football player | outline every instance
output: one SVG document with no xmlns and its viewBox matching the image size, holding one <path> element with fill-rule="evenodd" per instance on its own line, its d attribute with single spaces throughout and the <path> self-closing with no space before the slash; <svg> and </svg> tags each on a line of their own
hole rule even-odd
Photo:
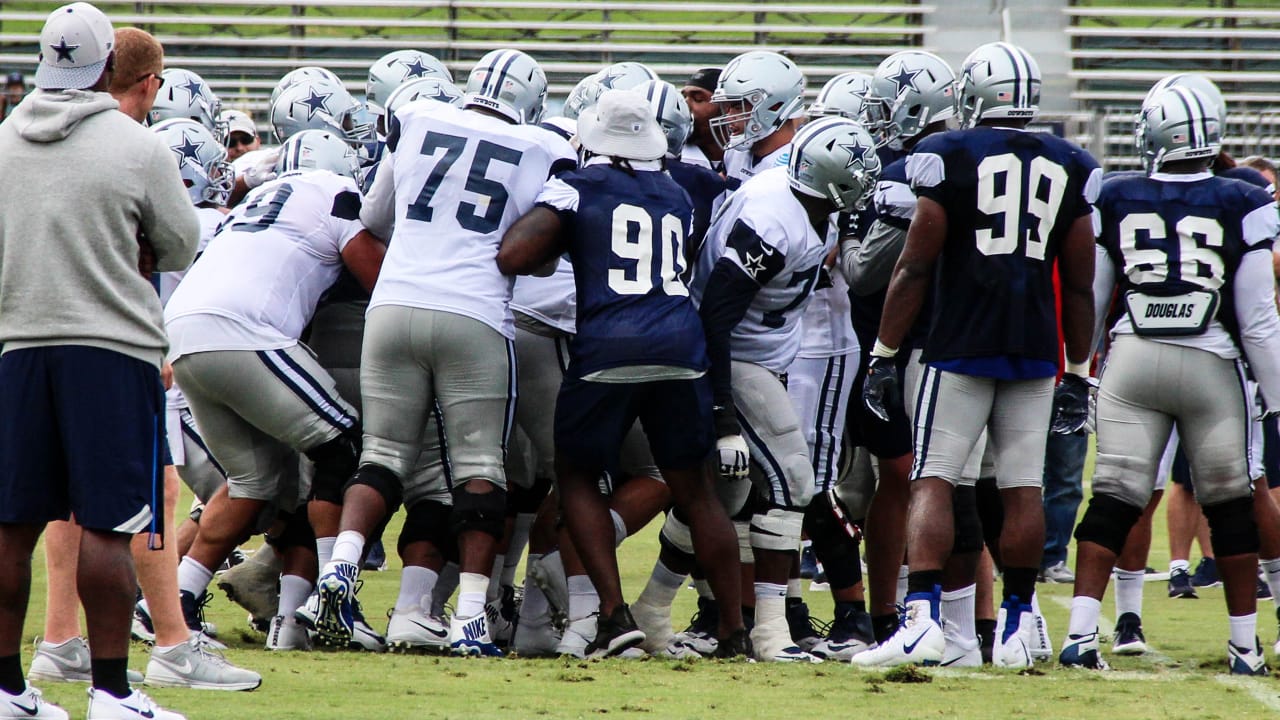
<svg viewBox="0 0 1280 720">
<path fill-rule="evenodd" d="M 761 172 L 730 196 L 712 223 L 692 286 L 708 336 L 721 473 L 728 481 L 746 480 L 749 456 L 761 470 L 760 496 L 750 519 L 749 538 L 755 565 L 755 625 L 751 635 L 757 658 L 769 661 L 816 661 L 794 644 L 786 615 L 787 581 L 798 558 L 803 512 L 814 492 L 813 468 L 795 412 L 788 399 L 782 378 L 800 347 L 799 318 L 810 299 L 823 263 L 836 245 L 827 228 L 831 213 L 859 209 L 870 197 L 881 168 L 871 138 L 858 124 L 843 118 L 825 118 L 806 125 L 796 137 L 788 165 Z M 722 78 L 735 82 L 729 68 Z"/>
<path fill-rule="evenodd" d="M 338 637 L 351 635 L 351 598 L 366 538 L 399 503 L 402 483 L 419 455 L 427 412 L 438 402 L 447 445 L 448 488 L 453 500 L 447 523 L 458 538 L 461 570 L 458 607 L 451 620 L 450 644 L 457 653 L 498 655 L 485 613 L 486 592 L 506 514 L 506 479 L 503 464 L 516 395 L 510 280 L 493 264 L 502 232 L 529 207 L 551 172 L 573 164 L 573 149 L 558 136 L 535 126 L 543 112 L 546 77 L 533 59 L 518 51 L 497 49 L 480 60 L 470 74 L 463 109 L 441 104 L 409 103 L 392 118 L 383 163 L 363 205 L 362 219 L 374 232 L 393 232 L 386 265 L 370 302 L 362 353 L 361 382 L 365 437 L 360 464 L 345 490 L 340 534 L 320 580 L 319 631 Z"/>
<path fill-rule="evenodd" d="M 221 116 L 222 103 L 203 78 L 192 71 L 176 68 L 168 68 L 162 73 L 160 90 L 148 115 L 148 125 L 154 125 L 167 119 L 184 118 L 198 122 L 212 132 L 219 143 L 225 146 L 229 132 L 229 125 Z"/>
<path fill-rule="evenodd" d="M 907 608 L 898 631 L 876 649 L 854 656 L 854 665 L 869 666 L 940 662 L 945 647 L 939 612 L 943 568 L 954 547 L 953 495 L 966 461 L 985 427 L 996 449 L 997 478 L 1006 514 L 999 544 L 1004 567 L 1004 600 L 999 611 L 993 662 L 1002 666 L 1029 666 L 1035 628 L 1031 605 L 1043 544 L 1042 476 L 1045 444 L 1052 414 L 1059 430 L 1074 431 L 1083 425 L 1090 336 L 1093 321 L 1091 205 L 1101 180 L 1097 164 L 1085 151 L 1054 136 L 1024 130 L 1039 108 L 1040 74 L 1034 59 L 1022 49 L 1004 42 L 976 48 L 966 59 L 957 84 L 956 109 L 963 129 L 931 136 L 915 144 L 906 172 L 918 199 L 903 251 L 895 267 L 864 387 L 864 401 L 877 416 L 886 417 L 886 401 L 899 392 L 895 358 L 933 284 L 935 293 L 934 319 L 923 348 L 924 375 L 915 406 L 915 449 L 909 512 Z M 1062 323 L 1069 363 L 1055 404 L 1054 379 L 1060 349 L 1052 277 L 1057 260 L 1063 288 Z"/>
<path fill-rule="evenodd" d="M 1106 667 L 1099 651 L 1097 622 L 1101 600 L 1113 562 L 1151 495 L 1156 465 L 1175 423 L 1191 466 L 1191 481 L 1210 525 L 1212 541 L 1224 582 L 1230 625 L 1228 660 L 1231 674 L 1269 675 L 1256 630 L 1256 581 L 1259 541 L 1249 469 L 1250 416 L 1253 406 L 1240 360 L 1247 359 L 1268 408 L 1280 407 L 1280 319 L 1277 315 L 1270 245 L 1280 231 L 1274 200 L 1265 190 L 1237 181 L 1213 176 L 1208 167 L 1220 150 L 1220 110 L 1206 95 L 1189 87 L 1175 86 L 1158 90 L 1145 102 L 1136 131 L 1146 175 L 1117 177 L 1105 183 L 1096 208 L 1099 220 L 1097 297 L 1105 304 L 1118 284 L 1125 311 L 1112 329 L 1113 343 L 1097 395 L 1098 455 L 1090 504 L 1075 533 L 1078 545 L 1075 589 L 1068 638 L 1058 659 L 1066 666 Z"/>
<path fill-rule="evenodd" d="M 777 53 L 765 51 L 753 51 L 734 57 L 720 74 L 711 101 L 718 106 L 721 114 L 709 120 L 709 130 L 724 152 L 725 175 L 732 181 L 741 182 L 772 167 L 785 166 L 797 123 L 791 122 L 803 116 L 805 77 L 795 63 Z"/>
</svg>

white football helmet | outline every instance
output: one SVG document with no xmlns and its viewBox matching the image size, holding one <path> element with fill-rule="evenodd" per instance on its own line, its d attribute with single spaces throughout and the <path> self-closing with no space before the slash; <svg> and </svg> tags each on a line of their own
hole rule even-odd
<svg viewBox="0 0 1280 720">
<path fill-rule="evenodd" d="M 305 78 L 282 91 L 270 108 L 270 118 L 277 140 L 282 143 L 294 134 L 306 129 L 328 130 L 354 145 L 361 145 L 374 141 L 373 125 L 363 104 L 357 101 L 342 85 L 327 79 Z"/>
<path fill-rule="evenodd" d="M 405 82 L 395 89 L 388 97 L 386 101 L 385 112 L 387 116 L 393 115 L 402 107 L 410 102 L 420 99 L 427 99 L 451 105 L 460 106 L 464 97 L 463 93 L 449 81 L 434 77 L 423 77 Z"/>
<path fill-rule="evenodd" d="M 311 170 L 325 170 L 351 178 L 360 186 L 362 179 L 362 171 L 358 152 L 341 136 L 327 130 L 303 130 L 296 133 L 282 144 L 276 164 L 276 173 L 283 175 L 289 172 Z"/>
<path fill-rule="evenodd" d="M 1227 104 L 1221 91 L 1215 83 L 1204 75 L 1195 73 L 1178 73 L 1163 78 L 1153 85 L 1143 102 L 1145 108 L 1156 93 L 1169 87 L 1188 87 L 1198 91 L 1212 103 L 1216 110 L 1221 124 L 1225 124 L 1227 117 Z"/>
<path fill-rule="evenodd" d="M 679 158 L 685 144 L 693 129 L 693 119 L 688 106 L 678 89 L 671 84 L 661 80 L 649 80 L 633 89 L 647 98 L 667 139 L 667 158 Z"/>
<path fill-rule="evenodd" d="M 327 80 L 335 84 L 342 85 L 341 79 L 333 72 L 325 68 L 317 66 L 304 66 L 288 72 L 278 81 L 271 95 L 269 106 L 274 106 L 281 92 L 304 80 L 315 79 Z"/>
<path fill-rule="evenodd" d="M 438 78 L 452 84 L 453 80 L 452 74 L 442 62 L 430 54 L 418 50 L 407 49 L 394 51 L 383 56 L 370 67 L 366 84 L 366 103 L 373 114 L 382 115 L 393 91 L 403 84 L 412 80 L 426 78 Z"/>
<path fill-rule="evenodd" d="M 599 71 L 583 78 L 572 88 L 565 101 L 562 112 L 563 116 L 572 120 L 576 120 L 584 110 L 595 104 L 603 90 L 599 80 L 603 71 Z"/>
<path fill-rule="evenodd" d="M 805 195 L 828 199 L 839 211 L 848 212 L 862 209 L 872 197 L 881 172 L 881 164 L 876 152 L 876 146 L 870 135 L 859 123 L 843 117 L 831 116 L 812 121 L 801 128 L 794 137 L 788 167 L 790 186 Z"/>
<path fill-rule="evenodd" d="M 954 85 L 956 77 L 950 66 L 937 55 L 915 49 L 892 54 L 878 66 L 873 76 L 871 92 L 867 99 L 866 124 L 881 145 L 914 138 L 930 124 L 951 118 L 955 113 Z"/>
<path fill-rule="evenodd" d="M 543 113 L 547 87 L 547 79 L 542 69 L 532 57 L 518 50 L 500 49 L 486 54 L 475 66 L 469 74 L 463 106 L 475 106 L 493 111 L 518 124 L 538 124 Z"/>
<path fill-rule="evenodd" d="M 1138 118 L 1135 130 L 1136 145 L 1144 168 L 1148 174 L 1159 170 L 1165 163 L 1183 160 L 1212 159 L 1221 151 L 1221 142 L 1219 110 L 1211 98 L 1199 90 L 1186 85 L 1171 85 L 1149 95 Z"/>
<path fill-rule="evenodd" d="M 725 149 L 751 144 L 773 133 L 789 120 L 802 114 L 805 77 L 795 63 L 780 54 L 766 51 L 750 51 L 732 59 L 721 73 L 711 100 L 722 107 L 722 115 L 710 120 L 710 128 L 715 139 Z"/>
<path fill-rule="evenodd" d="M 655 72 L 644 64 L 637 62 L 626 61 L 612 64 L 580 80 L 567 97 L 563 112 L 564 116 L 576 120 L 581 113 L 590 107 L 594 106 L 603 92 L 610 89 L 619 89 L 626 90 L 635 89 L 642 84 L 659 78 Z"/>
<path fill-rule="evenodd" d="M 806 110 L 806 116 L 812 119 L 832 115 L 860 121 L 864 111 L 867 95 L 871 88 L 872 76 L 859 72 L 846 72 L 831 78 L 819 92 L 815 100 Z"/>
<path fill-rule="evenodd" d="M 210 203 L 216 205 L 225 205 L 234 183 L 235 175 L 233 168 L 226 160 L 226 150 L 203 124 L 187 118 L 175 118 L 161 121 L 151 128 L 164 141 L 175 154 L 180 173 L 193 204 Z"/>
<path fill-rule="evenodd" d="M 212 91 L 206 81 L 196 73 L 183 69 L 172 68 L 162 71 L 164 82 L 147 117 L 149 126 L 169 119 L 184 118 L 196 121 L 209 130 L 220 143 L 225 145 L 229 134 L 227 123 L 220 119 L 221 101 Z"/>
<path fill-rule="evenodd" d="M 970 128 L 987 119 L 1033 119 L 1038 112 L 1041 87 L 1041 74 L 1037 63 L 1029 53 L 1014 45 L 1002 42 L 995 42 L 977 47 L 964 61 L 956 86 L 956 112 L 962 128 Z"/>
</svg>

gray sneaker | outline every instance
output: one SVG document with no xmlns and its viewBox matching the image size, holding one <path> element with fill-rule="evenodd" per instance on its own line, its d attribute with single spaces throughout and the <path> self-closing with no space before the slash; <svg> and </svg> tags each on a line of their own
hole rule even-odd
<svg viewBox="0 0 1280 720">
<path fill-rule="evenodd" d="M 153 650 L 147 669 L 145 683 L 151 686 L 233 691 L 252 690 L 260 686 L 262 678 L 258 673 L 234 666 L 221 655 L 201 642 L 191 642 L 178 645 L 167 650 Z"/>
<path fill-rule="evenodd" d="M 1064 561 L 1060 561 L 1045 568 L 1043 568 L 1039 574 L 1038 581 L 1059 584 L 1067 584 L 1074 583 L 1075 579 L 1074 574 Z"/>
<path fill-rule="evenodd" d="M 65 682 L 83 682 L 87 683 L 92 681 L 90 654 L 87 642 L 82 637 L 75 637 L 56 645 L 42 641 L 38 642 L 29 668 L 28 679 L 32 681 Z M 128 670 L 128 682 L 132 684 L 143 682 L 143 676 L 135 670 Z"/>
</svg>

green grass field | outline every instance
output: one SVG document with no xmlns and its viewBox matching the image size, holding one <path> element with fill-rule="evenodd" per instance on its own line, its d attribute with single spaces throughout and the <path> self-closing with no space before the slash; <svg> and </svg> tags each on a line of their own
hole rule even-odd
<svg viewBox="0 0 1280 720">
<path fill-rule="evenodd" d="M 929 670 L 918 673 L 861 672 L 839 662 L 805 667 L 722 662 L 502 660 L 346 653 L 270 654 L 262 650 L 263 636 L 248 629 L 243 612 L 218 593 L 208 609 L 234 662 L 263 673 L 263 686 L 253 693 L 148 690 L 161 703 L 201 720 L 385 718 L 756 718 L 854 716 L 877 718 L 1046 718 L 1102 716 L 1129 719 L 1275 718 L 1280 711 L 1280 679 L 1236 679 L 1225 675 L 1226 620 L 1221 588 L 1204 589 L 1199 600 L 1169 600 L 1162 581 L 1146 584 L 1145 629 L 1157 652 L 1134 660 L 1111 657 L 1112 672 L 1069 671 L 1047 664 L 1026 672 Z M 646 580 L 656 549 L 656 523 L 620 548 L 625 590 L 633 598 Z M 381 615 L 395 602 L 399 565 L 394 558 L 388 571 L 366 573 L 362 599 L 371 622 L 382 629 Z M 1041 600 L 1056 645 L 1065 633 L 1070 586 L 1040 585 Z M 23 662 L 42 626 L 45 588 L 39 552 Z M 81 718 L 87 703 L 83 686 L 44 684 L 45 696 Z M 1270 600 L 1260 602 L 1260 635 L 1268 649 L 1276 637 L 1275 610 Z M 1150 565 L 1167 566 L 1167 541 L 1161 512 Z M 806 592 L 816 618 L 831 617 L 829 594 Z M 686 590 L 678 598 L 675 616 L 680 626 L 692 612 L 696 593 Z M 147 646 L 134 644 L 132 667 L 145 670 Z M 1103 604 L 1105 622 L 1115 621 L 1110 596 Z M 394 538 L 398 526 L 394 522 L 387 535 Z"/>
</svg>

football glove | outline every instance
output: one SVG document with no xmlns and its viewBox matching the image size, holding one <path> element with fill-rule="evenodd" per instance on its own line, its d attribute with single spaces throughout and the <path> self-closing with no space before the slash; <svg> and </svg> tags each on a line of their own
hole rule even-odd
<svg viewBox="0 0 1280 720">
<path fill-rule="evenodd" d="M 716 448 L 718 456 L 718 469 L 721 476 L 726 482 L 740 482 L 748 479 L 749 467 L 749 450 L 744 438 L 739 434 L 721 436 L 716 443 Z"/>
<path fill-rule="evenodd" d="M 868 365 L 862 393 L 863 403 L 869 411 L 883 422 L 889 422 L 889 412 L 888 408 L 901 402 L 898 374 L 894 358 L 872 356 Z"/>
<path fill-rule="evenodd" d="M 1055 388 L 1053 406 L 1053 413 L 1050 430 L 1056 434 L 1073 434 L 1084 428 L 1089 417 L 1091 385 L 1089 380 L 1074 374 L 1065 373 Z"/>
<path fill-rule="evenodd" d="M 242 173 L 246 188 L 251 190 L 278 177 L 276 166 L 279 153 L 277 152 L 266 153 L 263 159 L 255 165 L 246 168 Z"/>
</svg>

